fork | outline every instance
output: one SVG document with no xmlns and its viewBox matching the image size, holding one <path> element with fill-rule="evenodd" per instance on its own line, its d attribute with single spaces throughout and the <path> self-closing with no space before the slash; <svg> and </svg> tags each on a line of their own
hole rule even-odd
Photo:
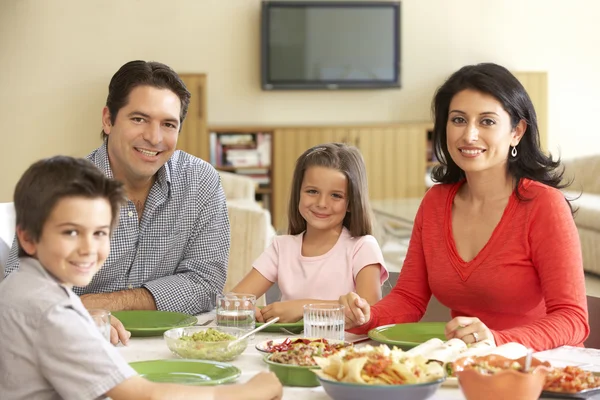
<svg viewBox="0 0 600 400">
<path fill-rule="evenodd" d="M 210 319 L 212 320 L 204 321 L 206 322 L 196 324 L 195 326 L 206 326 L 212 323 L 213 321 L 214 323 L 214 319 Z"/>
<path fill-rule="evenodd" d="M 296 336 L 294 335 L 299 335 L 303 333 L 303 329 L 302 331 L 298 333 L 294 333 L 286 329 L 287 328 L 280 327 L 280 330 L 285 333 L 289 335 Z"/>
</svg>

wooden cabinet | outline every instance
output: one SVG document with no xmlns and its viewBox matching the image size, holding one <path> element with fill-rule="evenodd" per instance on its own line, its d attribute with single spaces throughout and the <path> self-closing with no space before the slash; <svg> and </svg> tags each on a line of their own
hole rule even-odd
<svg viewBox="0 0 600 400">
<path fill-rule="evenodd" d="M 426 149 L 428 123 L 409 123 L 380 126 L 283 128 L 274 130 L 273 146 L 273 225 L 281 234 L 287 230 L 287 212 L 292 178 L 296 160 L 306 149 L 322 143 L 333 142 L 342 142 L 359 147 L 366 164 L 370 198 L 374 200 L 391 198 L 420 197 L 425 193 Z"/>
<path fill-rule="evenodd" d="M 178 139 L 178 149 L 186 152 L 204 160 L 209 160 L 209 143 L 207 126 L 206 87 L 206 74 L 179 74 L 191 94 L 191 100 L 188 108 L 188 112 Z"/>
</svg>

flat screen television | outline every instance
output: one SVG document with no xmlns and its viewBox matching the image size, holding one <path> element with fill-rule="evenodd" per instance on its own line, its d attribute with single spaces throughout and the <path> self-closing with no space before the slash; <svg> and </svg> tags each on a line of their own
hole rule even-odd
<svg viewBox="0 0 600 400">
<path fill-rule="evenodd" d="M 400 2 L 354 1 L 262 1 L 261 33 L 261 81 L 263 90 L 292 89 L 339 89 L 394 88 L 400 87 L 401 58 L 400 45 Z"/>
</svg>

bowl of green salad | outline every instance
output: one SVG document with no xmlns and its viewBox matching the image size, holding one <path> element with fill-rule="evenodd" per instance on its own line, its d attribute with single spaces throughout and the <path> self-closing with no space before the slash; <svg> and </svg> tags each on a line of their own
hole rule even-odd
<svg viewBox="0 0 600 400">
<path fill-rule="evenodd" d="M 231 327 L 209 327 L 193 326 L 170 329 L 163 334 L 167 345 L 172 353 L 182 358 L 221 361 L 231 361 L 241 354 L 246 348 L 248 344 L 248 338 L 244 339 L 230 347 L 228 346 L 230 342 L 234 341 L 246 332 L 242 329 Z"/>
</svg>

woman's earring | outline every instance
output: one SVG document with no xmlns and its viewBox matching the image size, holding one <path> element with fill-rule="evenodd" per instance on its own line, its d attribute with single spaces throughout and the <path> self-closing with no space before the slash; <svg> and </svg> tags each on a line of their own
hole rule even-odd
<svg viewBox="0 0 600 400">
<path fill-rule="evenodd" d="M 517 150 L 515 145 L 512 149 L 511 154 L 514 159 L 517 155 Z"/>
</svg>

